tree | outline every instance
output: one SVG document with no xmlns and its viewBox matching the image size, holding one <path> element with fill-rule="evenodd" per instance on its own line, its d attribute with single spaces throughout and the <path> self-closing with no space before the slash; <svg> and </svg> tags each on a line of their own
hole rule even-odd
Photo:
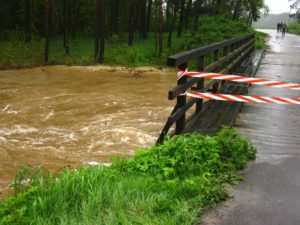
<svg viewBox="0 0 300 225">
<path fill-rule="evenodd" d="M 150 27 L 151 19 L 152 6 L 153 0 L 148 0 L 147 12 L 146 27 L 146 39 L 148 36 L 149 31 Z"/>
<path fill-rule="evenodd" d="M 45 25 L 45 42 L 44 59 L 45 63 L 48 63 L 49 57 L 50 39 L 51 29 L 51 25 L 52 7 L 52 0 L 45 0 L 45 16 L 46 20 Z"/>
<path fill-rule="evenodd" d="M 193 34 L 198 32 L 199 22 L 199 18 L 201 11 L 202 0 L 196 0 L 194 4 L 194 19 Z"/>
<path fill-rule="evenodd" d="M 128 45 L 131 46 L 132 46 L 134 37 L 134 27 L 135 11 L 135 2 L 136 4 L 135 0 L 131 0 L 130 7 L 129 15 L 128 32 Z"/>
<path fill-rule="evenodd" d="M 163 4 L 162 0 L 159 0 L 159 56 L 161 56 L 163 49 Z"/>
<path fill-rule="evenodd" d="M 184 23 L 185 15 L 185 0 L 180 0 L 180 17 L 177 33 L 177 37 L 180 37 L 181 36 Z"/>
<path fill-rule="evenodd" d="M 169 29 L 168 42 L 168 46 L 170 50 L 172 46 L 172 37 L 176 21 L 176 15 L 178 8 L 178 4 L 179 0 L 173 0 L 172 4 L 173 8 L 173 12 L 172 19 L 171 23 L 169 23 Z"/>
<path fill-rule="evenodd" d="M 63 45 L 65 49 L 65 53 L 68 54 L 69 54 L 69 42 L 68 44 L 69 38 L 69 25 L 70 15 L 69 10 L 70 6 L 69 4 L 69 0 L 64 0 L 63 2 L 63 6 L 64 28 L 63 41 Z"/>
<path fill-rule="evenodd" d="M 140 37 L 144 39 L 148 38 L 147 37 L 146 32 L 146 10 L 147 0 L 141 0 L 140 18 Z"/>
<path fill-rule="evenodd" d="M 106 0 L 96 0 L 96 20 L 95 39 L 95 61 L 102 63 L 104 62 L 104 58 L 105 42 L 105 20 L 104 1 Z"/>
<path fill-rule="evenodd" d="M 24 1 L 25 5 L 25 41 L 26 43 L 31 42 L 31 29 L 32 25 L 31 18 L 31 2 L 30 0 L 26 0 Z"/>
</svg>

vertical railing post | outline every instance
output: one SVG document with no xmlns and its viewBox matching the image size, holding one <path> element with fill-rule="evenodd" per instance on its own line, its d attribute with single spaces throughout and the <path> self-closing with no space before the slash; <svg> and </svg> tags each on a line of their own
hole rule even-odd
<svg viewBox="0 0 300 225">
<path fill-rule="evenodd" d="M 205 63 L 205 56 L 203 55 L 198 58 L 198 63 L 197 70 L 200 71 L 204 71 Z M 196 103 L 196 114 L 202 111 L 203 105 L 203 99 L 198 99 Z M 204 87 L 204 79 L 202 78 L 197 81 L 197 90 L 199 91 L 203 89 Z"/>
<path fill-rule="evenodd" d="M 228 54 L 229 46 L 225 46 L 223 50 L 223 57 L 227 56 Z M 223 80 L 221 81 L 221 85 L 222 85 L 227 81 Z"/>
<path fill-rule="evenodd" d="M 185 127 L 185 119 L 186 117 L 185 112 L 176 123 L 175 134 L 178 135 L 182 133 Z M 178 96 L 177 99 L 177 108 L 178 110 L 186 105 L 186 96 L 184 95 L 182 96 Z M 177 82 L 177 85 L 181 85 L 187 82 L 187 77 L 185 76 L 181 77 Z M 178 66 L 179 71 L 180 70 L 185 70 L 187 67 L 187 63 L 185 63 Z"/>
<path fill-rule="evenodd" d="M 228 54 L 228 46 L 225 46 L 223 52 L 223 56 L 227 56 Z"/>
<path fill-rule="evenodd" d="M 230 52 L 234 51 L 234 43 L 230 45 Z"/>
<path fill-rule="evenodd" d="M 214 51 L 214 57 L 213 55 L 214 59 L 214 62 L 217 62 L 219 59 L 219 49 L 218 49 Z M 214 84 L 212 88 L 212 92 L 215 93 L 218 91 L 219 82 L 218 82 Z"/>
</svg>

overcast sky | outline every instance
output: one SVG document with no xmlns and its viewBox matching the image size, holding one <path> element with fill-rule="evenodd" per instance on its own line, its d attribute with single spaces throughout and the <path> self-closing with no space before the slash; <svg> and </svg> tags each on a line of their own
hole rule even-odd
<svg viewBox="0 0 300 225">
<path fill-rule="evenodd" d="M 287 0 L 265 0 L 266 5 L 268 5 L 270 9 L 270 13 L 273 14 L 277 14 L 285 12 L 289 12 L 290 10 L 290 4 L 292 3 Z"/>
</svg>

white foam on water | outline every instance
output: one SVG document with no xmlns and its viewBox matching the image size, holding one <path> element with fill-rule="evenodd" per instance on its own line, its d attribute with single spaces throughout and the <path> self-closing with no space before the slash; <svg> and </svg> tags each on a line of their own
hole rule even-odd
<svg viewBox="0 0 300 225">
<path fill-rule="evenodd" d="M 5 106 L 2 110 L 2 112 L 4 112 L 10 108 L 12 106 L 9 104 Z"/>
<path fill-rule="evenodd" d="M 68 142 L 69 141 L 77 141 L 78 139 L 78 137 L 73 133 L 68 133 L 70 134 L 65 134 L 64 136 L 64 140 Z"/>
<path fill-rule="evenodd" d="M 84 134 L 82 135 L 87 135 L 89 133 L 90 129 L 91 128 L 87 126 L 80 129 L 80 131 Z"/>
<path fill-rule="evenodd" d="M 54 116 L 54 110 L 51 110 L 50 113 L 47 114 L 42 120 L 42 121 L 46 121 L 50 119 L 50 118 Z"/>
<path fill-rule="evenodd" d="M 13 128 L 9 129 L 4 129 L 0 130 L 0 134 L 7 136 L 8 136 L 16 134 L 25 134 L 37 132 L 40 131 L 37 128 L 33 127 L 28 127 L 21 125 L 16 125 Z"/>
<path fill-rule="evenodd" d="M 0 136 L 0 141 L 3 141 L 4 142 L 8 140 L 4 137 Z"/>
<path fill-rule="evenodd" d="M 9 104 L 7 105 L 1 110 L 3 112 L 1 113 L 12 114 L 17 114 L 22 111 L 13 110 L 12 107 L 13 106 Z"/>
<path fill-rule="evenodd" d="M 130 138 L 126 136 L 125 137 L 121 137 L 121 142 L 129 143 Z"/>
<path fill-rule="evenodd" d="M 7 94 L 15 93 L 19 90 L 17 89 L 5 89 L 3 90 L 4 89 L 0 90 L 0 93 Z"/>
</svg>

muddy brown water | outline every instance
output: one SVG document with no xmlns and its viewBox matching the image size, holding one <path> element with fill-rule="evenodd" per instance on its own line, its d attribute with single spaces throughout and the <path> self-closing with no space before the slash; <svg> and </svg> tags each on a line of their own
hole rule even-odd
<svg viewBox="0 0 300 225">
<path fill-rule="evenodd" d="M 1 196 L 5 195 L 8 187 L 18 168 L 25 164 L 32 166 L 42 165 L 44 168 L 56 171 L 66 167 L 73 168 L 91 161 L 104 162 L 109 162 L 109 157 L 113 155 L 123 155 L 128 156 L 133 155 L 135 150 L 149 146 L 155 142 L 175 102 L 167 101 L 167 91 L 176 84 L 176 74 L 172 72 L 152 71 L 109 71 L 87 68 L 70 68 L 61 66 L 7 71 L 0 71 L 0 186 Z"/>
</svg>

